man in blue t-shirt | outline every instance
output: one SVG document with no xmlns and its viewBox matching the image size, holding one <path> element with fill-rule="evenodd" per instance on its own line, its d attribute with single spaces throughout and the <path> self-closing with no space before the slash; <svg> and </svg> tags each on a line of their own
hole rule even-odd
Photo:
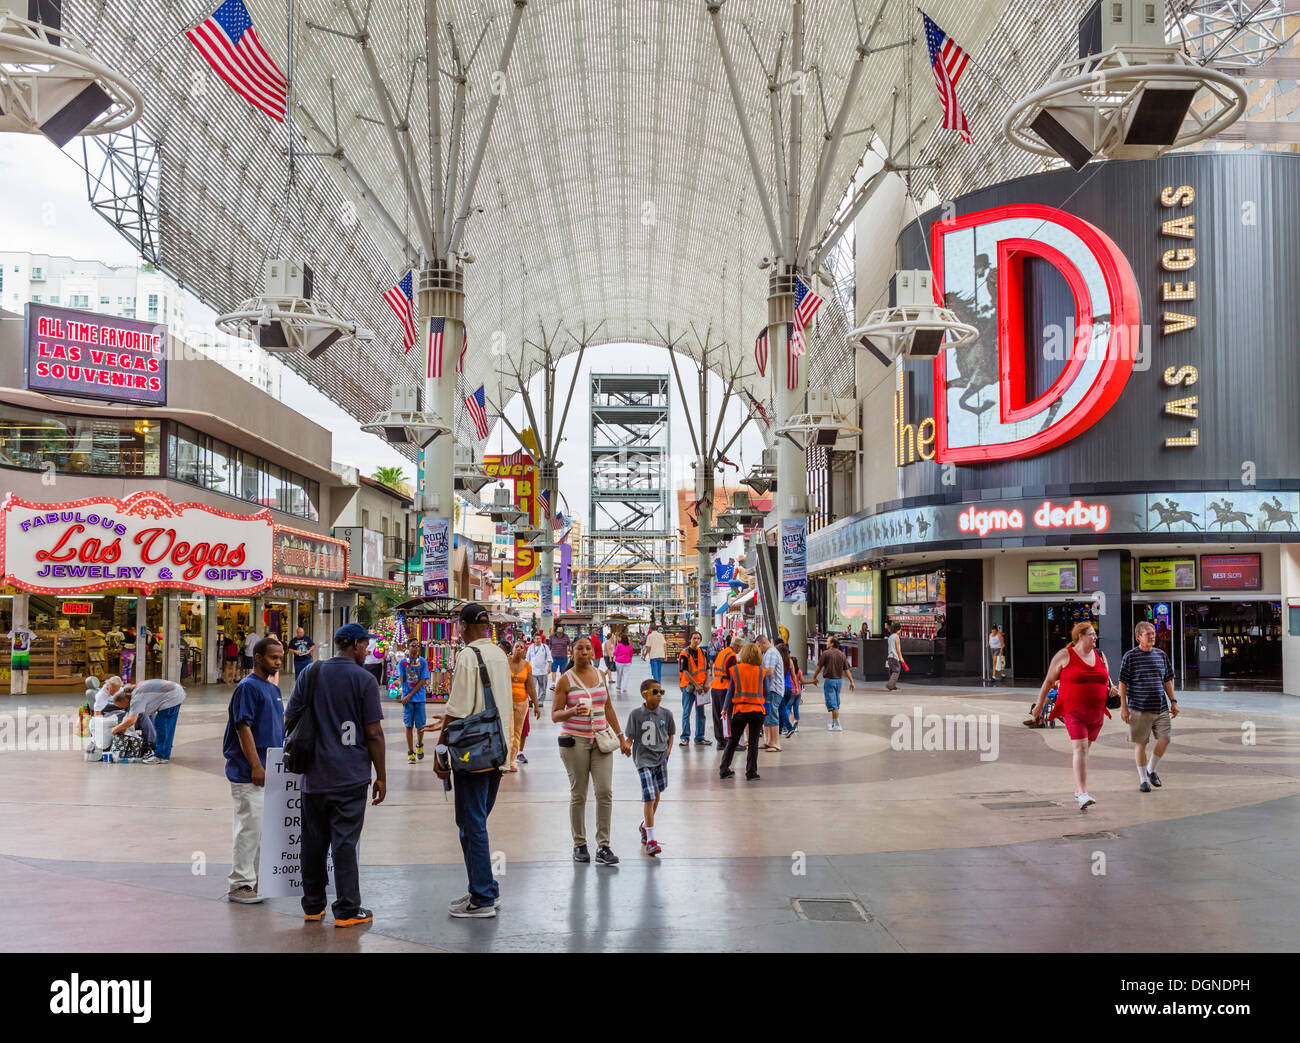
<svg viewBox="0 0 1300 1043">
<path fill-rule="evenodd" d="M 1134 745 L 1140 792 L 1151 792 L 1153 787 L 1162 787 L 1162 781 L 1156 769 L 1171 740 L 1171 722 L 1179 713 L 1173 682 L 1173 670 L 1168 655 L 1156 646 L 1157 630 L 1150 621 L 1142 620 L 1135 627 L 1136 646 L 1126 652 L 1121 661 L 1118 686 L 1121 702 L 1121 719 L 1130 726 L 1130 739 Z M 1147 745 L 1154 738 L 1154 747 L 1148 756 Z"/>
<path fill-rule="evenodd" d="M 253 671 L 238 683 L 232 695 L 223 742 L 227 778 L 230 782 L 234 806 L 234 832 L 232 870 L 228 879 L 228 900 L 243 904 L 256 904 L 262 901 L 257 886 L 266 779 L 265 770 L 267 750 L 282 746 L 284 741 L 284 709 L 278 685 L 270 679 L 281 669 L 284 650 L 279 640 L 265 636 L 254 646 Z"/>
<path fill-rule="evenodd" d="M 430 677 L 427 662 L 420 654 L 420 642 L 416 639 L 410 639 L 407 645 L 407 657 L 398 663 L 401 688 L 401 700 L 403 707 L 403 718 L 408 746 L 408 762 L 413 763 L 424 758 L 423 737 L 426 726 L 426 715 L 427 683 Z M 419 733 L 413 747 L 413 733 Z"/>
<path fill-rule="evenodd" d="M 335 927 L 349 927 L 372 922 L 374 914 L 360 905 L 357 848 L 374 767 L 373 805 L 382 802 L 387 792 L 382 710 L 376 677 L 363 668 L 370 640 L 375 637 L 359 624 L 350 622 L 337 630 L 334 637 L 336 655 L 304 672 L 296 681 L 285 715 L 285 730 L 290 732 L 309 703 L 315 720 L 316 740 L 312 760 L 303 776 L 301 817 L 302 839 L 300 856 L 304 918 L 310 922 L 322 919 L 326 903 L 326 855 L 332 851 L 337 898 L 332 906 Z"/>
<path fill-rule="evenodd" d="M 299 626 L 294 637 L 289 642 L 288 646 L 293 654 L 293 663 L 295 677 L 307 669 L 312 660 L 312 654 L 316 646 L 314 640 L 305 634 L 304 628 Z"/>
</svg>

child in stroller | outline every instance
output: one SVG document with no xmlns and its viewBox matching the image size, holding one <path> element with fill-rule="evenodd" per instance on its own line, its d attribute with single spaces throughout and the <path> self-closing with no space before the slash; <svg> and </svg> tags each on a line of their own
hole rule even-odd
<svg viewBox="0 0 1300 1043">
<path fill-rule="evenodd" d="M 1023 722 L 1025 726 L 1032 728 L 1055 727 L 1057 722 L 1049 719 L 1054 709 L 1058 693 L 1058 687 L 1053 687 L 1049 691 L 1040 716 L 1036 719 L 1031 717 Z M 1030 713 L 1032 714 L 1034 706 L 1031 702 Z"/>
</svg>

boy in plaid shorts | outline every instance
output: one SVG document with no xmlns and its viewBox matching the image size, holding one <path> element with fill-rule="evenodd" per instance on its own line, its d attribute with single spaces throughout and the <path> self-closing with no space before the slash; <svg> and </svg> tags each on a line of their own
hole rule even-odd
<svg viewBox="0 0 1300 1043">
<path fill-rule="evenodd" d="M 654 823 L 660 795 L 667 787 L 667 761 L 671 754 L 672 742 L 676 729 L 671 711 L 660 706 L 663 690 L 661 683 L 653 679 L 642 681 L 641 691 L 644 701 L 643 705 L 631 711 L 625 722 L 625 730 L 633 745 L 632 753 L 641 783 L 644 813 L 644 819 L 639 828 L 644 853 L 656 857 L 662 850 L 654 835 Z"/>
</svg>

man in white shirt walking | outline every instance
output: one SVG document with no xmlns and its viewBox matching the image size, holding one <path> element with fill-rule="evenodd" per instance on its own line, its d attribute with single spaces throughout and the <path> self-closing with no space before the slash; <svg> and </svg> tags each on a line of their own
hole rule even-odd
<svg viewBox="0 0 1300 1043">
<path fill-rule="evenodd" d="M 666 642 L 662 633 L 652 624 L 649 629 L 642 651 L 642 659 L 648 659 L 653 679 L 657 682 L 662 683 L 662 668 L 663 660 L 666 654 Z"/>
<path fill-rule="evenodd" d="M 528 646 L 526 657 L 530 667 L 532 677 L 537 680 L 539 687 L 541 683 L 546 682 L 551 672 L 553 657 L 550 647 L 541 631 L 537 631 L 534 635 L 532 643 Z M 545 695 L 544 690 L 538 695 Z"/>
</svg>

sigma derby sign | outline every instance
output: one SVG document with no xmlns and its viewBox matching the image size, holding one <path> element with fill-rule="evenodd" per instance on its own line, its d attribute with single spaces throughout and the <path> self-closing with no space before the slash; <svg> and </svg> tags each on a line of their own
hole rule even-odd
<svg viewBox="0 0 1300 1043">
<path fill-rule="evenodd" d="M 58 504 L 33 503 L 9 494 L 0 507 L 4 517 L 1 551 L 5 583 L 30 592 L 58 594 L 124 588 L 148 594 L 159 588 L 188 590 L 217 595 L 254 593 L 272 585 L 273 519 L 267 508 L 253 515 L 234 514 L 197 503 L 175 503 L 155 492 L 138 492 L 123 500 L 99 497 Z"/>
</svg>

